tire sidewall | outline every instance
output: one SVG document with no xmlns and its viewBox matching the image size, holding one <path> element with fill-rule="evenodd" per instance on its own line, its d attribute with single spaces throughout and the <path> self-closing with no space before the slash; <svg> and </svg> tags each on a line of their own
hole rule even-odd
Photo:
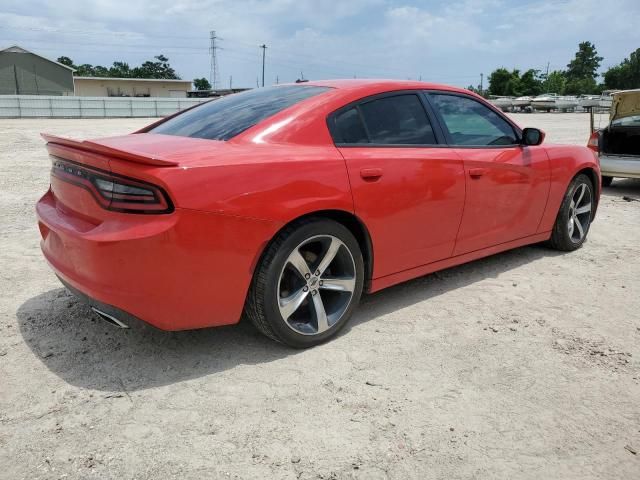
<svg viewBox="0 0 640 480">
<path fill-rule="evenodd" d="M 562 235 L 566 243 L 570 245 L 573 249 L 577 249 L 585 242 L 589 232 L 591 223 L 591 218 L 586 228 L 583 237 L 577 242 L 574 241 L 569 234 L 568 228 L 568 224 L 570 213 L 570 205 L 573 197 L 578 187 L 583 184 L 586 184 L 589 189 L 592 205 L 595 200 L 595 196 L 594 187 L 590 179 L 585 174 L 581 174 L 574 178 L 566 192 L 559 215 L 558 227 L 562 229 Z"/>
<path fill-rule="evenodd" d="M 364 264 L 362 254 L 358 242 L 348 229 L 336 222 L 326 219 L 319 219 L 302 225 L 292 233 L 284 240 L 267 269 L 263 302 L 264 310 L 267 320 L 277 335 L 287 344 L 299 348 L 304 348 L 324 342 L 338 333 L 348 321 L 359 302 L 362 292 L 364 281 Z M 282 317 L 278 305 L 278 288 L 281 272 L 291 252 L 295 248 L 306 240 L 316 235 L 332 235 L 341 240 L 349 250 L 354 260 L 356 273 L 356 284 L 350 303 L 340 320 L 325 332 L 315 335 L 305 335 L 297 333 L 288 326 Z"/>
</svg>

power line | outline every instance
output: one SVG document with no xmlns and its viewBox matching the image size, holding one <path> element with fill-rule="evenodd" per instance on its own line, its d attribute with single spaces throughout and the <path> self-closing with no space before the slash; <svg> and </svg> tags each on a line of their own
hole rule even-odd
<svg viewBox="0 0 640 480">
<path fill-rule="evenodd" d="M 56 44 L 71 45 L 81 48 L 92 46 L 98 47 L 90 49 L 92 53 L 101 52 L 106 53 L 113 50 L 108 46 L 117 47 L 120 52 L 139 53 L 156 52 L 160 50 L 164 53 L 182 56 L 191 55 L 204 55 L 209 53 L 211 65 L 210 78 L 211 83 L 220 86 L 217 50 L 225 51 L 225 56 L 248 64 L 256 61 L 256 55 L 245 49 L 244 44 L 255 50 L 255 44 L 251 45 L 241 41 L 225 39 L 225 43 L 229 41 L 240 46 L 229 49 L 220 47 L 219 43 L 222 39 L 216 35 L 214 30 L 212 39 L 210 34 L 210 44 L 208 49 L 204 46 L 156 44 L 145 44 L 128 41 L 118 42 L 87 42 L 55 41 Z M 275 49 L 270 45 L 270 65 L 278 66 L 296 71 L 302 68 L 307 71 L 315 72 L 319 76 L 351 77 L 357 72 L 359 77 L 387 77 L 406 78 L 407 70 L 395 67 L 357 63 L 333 58 L 325 58 Z M 450 81 L 474 78 L 474 75 L 441 74 L 426 76 L 432 81 Z M 43 40 L 31 40 L 27 43 L 46 44 L 46 47 L 37 48 L 49 51 L 60 51 L 60 48 L 51 47 L 51 43 Z M 263 65 L 266 71 L 266 44 L 263 44 Z M 169 38 L 202 39 L 202 37 L 188 37 L 164 37 Z M 39 31 L 56 32 L 56 30 L 44 29 L 32 29 Z M 75 33 L 91 33 L 75 31 Z"/>
</svg>

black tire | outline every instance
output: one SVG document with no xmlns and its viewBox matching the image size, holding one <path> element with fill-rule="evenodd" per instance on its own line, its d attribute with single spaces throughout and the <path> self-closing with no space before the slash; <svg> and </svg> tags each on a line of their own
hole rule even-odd
<svg viewBox="0 0 640 480">
<path fill-rule="evenodd" d="M 602 176 L 602 186 L 604 187 L 608 187 L 611 185 L 614 178 L 615 177 L 607 176 Z"/>
<path fill-rule="evenodd" d="M 307 348 L 324 342 L 337 334 L 348 321 L 359 302 L 362 293 L 364 281 L 364 264 L 361 250 L 357 241 L 351 232 L 341 224 L 332 220 L 323 218 L 308 218 L 293 224 L 280 232 L 267 248 L 255 272 L 245 306 L 245 314 L 259 331 L 271 339 L 295 348 Z M 279 304 L 281 276 L 292 252 L 305 242 L 319 236 L 331 236 L 340 240 L 347 249 L 353 260 L 355 286 L 348 304 L 338 320 L 325 331 L 313 334 L 298 333 L 286 320 L 280 312 Z M 324 296 L 319 288 L 316 292 L 319 299 Z M 311 295 L 304 302 L 312 301 Z"/>
<path fill-rule="evenodd" d="M 551 238 L 548 243 L 551 248 L 563 251 L 572 251 L 580 248 L 586 239 L 593 215 L 595 198 L 595 192 L 593 184 L 590 178 L 584 174 L 580 174 L 572 180 L 566 192 L 559 210 L 553 230 Z M 588 190 L 590 197 L 590 203 L 591 207 L 587 218 L 584 225 L 581 224 L 583 235 L 578 239 L 573 236 L 569 221 L 572 216 L 572 201 L 578 189 L 582 188 L 584 184 Z"/>
</svg>

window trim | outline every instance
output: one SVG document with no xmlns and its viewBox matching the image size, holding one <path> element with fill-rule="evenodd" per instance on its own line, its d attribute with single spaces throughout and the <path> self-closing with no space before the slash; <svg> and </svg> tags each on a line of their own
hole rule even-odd
<svg viewBox="0 0 640 480">
<path fill-rule="evenodd" d="M 489 103 L 481 100 L 465 93 L 452 91 L 432 89 L 426 89 L 421 92 L 426 102 L 430 105 L 439 123 L 445 137 L 447 146 L 452 148 L 465 149 L 508 149 L 522 147 L 522 131 L 511 119 L 506 116 L 499 110 Z M 486 107 L 490 110 L 495 113 L 501 118 L 513 129 L 516 139 L 516 143 L 508 145 L 458 145 L 454 143 L 445 121 L 438 109 L 432 103 L 431 96 L 439 94 L 442 95 L 456 96 L 468 99 Z"/>
<path fill-rule="evenodd" d="M 442 129 L 439 121 L 435 116 L 433 109 L 424 96 L 424 90 L 418 89 L 411 89 L 409 90 L 397 90 L 380 93 L 360 98 L 345 105 L 335 110 L 327 115 L 326 122 L 333 141 L 335 146 L 339 148 L 442 148 L 447 147 L 446 138 Z M 428 121 L 434 134 L 436 144 L 393 144 L 371 143 L 347 143 L 335 141 L 338 139 L 342 140 L 336 125 L 336 117 L 342 113 L 352 108 L 356 108 L 365 131 L 370 139 L 370 135 L 359 106 L 379 99 L 406 95 L 415 95 L 421 103 Z"/>
</svg>

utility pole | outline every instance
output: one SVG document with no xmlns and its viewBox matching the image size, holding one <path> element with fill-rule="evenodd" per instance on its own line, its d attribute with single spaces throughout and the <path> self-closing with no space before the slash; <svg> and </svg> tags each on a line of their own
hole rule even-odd
<svg viewBox="0 0 640 480">
<path fill-rule="evenodd" d="M 483 93 L 483 73 L 481 73 L 480 76 L 480 94 L 482 97 Z"/>
<path fill-rule="evenodd" d="M 262 87 L 266 86 L 265 85 L 265 64 L 266 48 L 267 48 L 266 44 L 264 44 L 259 47 L 263 49 L 262 60 Z"/>
<path fill-rule="evenodd" d="M 213 90 L 217 90 L 220 86 L 219 74 L 219 70 L 217 60 L 217 54 L 216 52 L 219 48 L 216 43 L 216 40 L 220 40 L 220 38 L 216 36 L 216 33 L 213 29 L 210 33 L 210 47 L 209 51 L 211 56 L 210 75 L 210 83 Z"/>
<path fill-rule="evenodd" d="M 280 84 L 279 83 L 279 77 L 277 74 L 276 79 L 276 85 Z"/>
<path fill-rule="evenodd" d="M 229 89 L 232 90 L 232 75 L 230 75 L 229 80 Z"/>
</svg>

